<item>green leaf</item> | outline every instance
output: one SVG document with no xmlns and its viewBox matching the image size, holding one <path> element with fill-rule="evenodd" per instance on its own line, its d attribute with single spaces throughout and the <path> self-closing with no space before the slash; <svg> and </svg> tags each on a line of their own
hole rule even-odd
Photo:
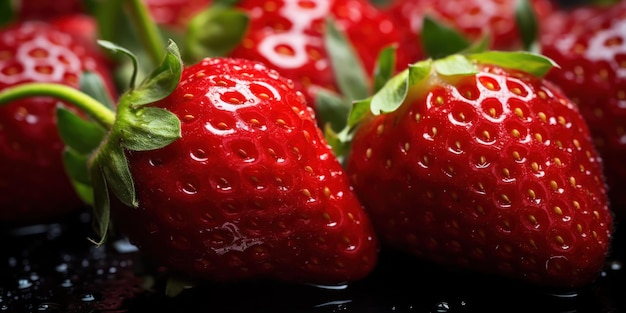
<svg viewBox="0 0 626 313">
<path fill-rule="evenodd" d="M 515 16 L 518 28 L 523 45 L 523 49 L 527 51 L 536 52 L 538 46 L 536 41 L 538 36 L 538 25 L 535 13 L 532 5 L 529 0 L 517 0 L 515 11 Z"/>
<path fill-rule="evenodd" d="M 351 108 L 351 103 L 337 94 L 329 90 L 320 88 L 316 93 L 315 106 L 317 115 L 321 124 L 325 125 L 327 124 L 337 132 L 346 126 L 347 119 Z"/>
<path fill-rule="evenodd" d="M 60 136 L 64 143 L 79 153 L 88 154 L 96 149 L 106 134 L 106 131 L 99 125 L 93 122 L 85 120 L 66 108 L 59 106 L 56 111 L 58 128 Z"/>
<path fill-rule="evenodd" d="M 93 1 L 90 8 L 93 13 L 97 23 L 98 34 L 98 38 L 111 42 L 119 42 L 118 39 L 123 38 L 123 32 L 120 32 L 121 27 L 120 20 L 124 20 L 120 16 L 123 12 L 123 4 L 125 0 L 109 0 L 105 1 Z"/>
<path fill-rule="evenodd" d="M 187 62 L 194 63 L 206 57 L 210 57 L 225 56 L 237 46 L 244 37 L 249 26 L 249 18 L 248 14 L 239 10 L 223 5 L 214 5 L 195 16 L 189 23 L 185 38 L 184 47 L 184 57 Z"/>
<path fill-rule="evenodd" d="M 95 99 L 109 108 L 112 109 L 114 108 L 114 101 L 112 100 L 100 75 L 94 73 L 90 71 L 84 71 L 81 76 L 80 83 L 80 90 Z"/>
<path fill-rule="evenodd" d="M 361 121 L 371 113 L 370 107 L 372 99 L 371 97 L 366 99 L 360 100 L 354 102 L 348 118 L 347 126 L 350 128 L 353 128 Z"/>
<path fill-rule="evenodd" d="M 388 46 L 383 49 L 379 54 L 375 67 L 373 76 L 374 78 L 374 93 L 381 89 L 384 85 L 393 75 L 395 71 L 396 61 L 396 53 L 397 47 L 393 46 Z"/>
<path fill-rule="evenodd" d="M 107 141 L 103 147 L 96 156 L 94 163 L 94 167 L 100 167 L 108 186 L 121 202 L 130 207 L 137 207 L 138 203 L 134 187 L 134 183 L 129 169 L 127 160 L 123 148 L 115 144 L 115 141 Z"/>
<path fill-rule="evenodd" d="M 339 89 L 342 95 L 351 101 L 365 98 L 370 95 L 368 77 L 358 56 L 346 35 L 341 32 L 336 26 L 334 20 L 330 17 L 326 17 L 325 45 L 328 52 Z"/>
<path fill-rule="evenodd" d="M 98 44 L 104 48 L 114 53 L 121 53 L 129 57 L 133 65 L 133 69 L 130 81 L 129 82 L 129 89 L 133 89 L 135 85 L 138 71 L 139 69 L 138 60 L 134 53 L 133 53 L 127 49 L 105 40 L 97 40 Z"/>
<path fill-rule="evenodd" d="M 424 50 L 429 57 L 436 59 L 450 55 L 464 50 L 470 46 L 470 42 L 460 33 L 454 29 L 446 25 L 440 23 L 430 16 L 424 16 L 421 37 Z"/>
<path fill-rule="evenodd" d="M 502 67 L 526 72 L 533 75 L 540 77 L 544 76 L 552 67 L 560 67 L 554 61 L 547 57 L 542 55 L 523 51 L 516 52 L 494 51 L 488 51 L 480 53 L 467 55 L 469 59 L 482 63 L 496 65 Z"/>
<path fill-rule="evenodd" d="M 127 122 L 118 126 L 122 139 L 122 145 L 130 150 L 139 151 L 151 150 L 161 148 L 171 143 L 181 137 L 181 132 L 180 121 L 176 115 L 171 112 L 164 109 L 152 107 L 146 107 L 136 110 L 135 114 L 123 115 L 129 119 Z"/>
<path fill-rule="evenodd" d="M 3 26 L 7 25 L 15 20 L 15 6 L 14 1 L 2 0 L 4 1 L 0 1 L 0 27 Z"/>
<path fill-rule="evenodd" d="M 477 73 L 478 71 L 475 65 L 468 59 L 464 56 L 459 54 L 454 54 L 444 58 L 434 61 L 435 70 L 439 74 L 447 76 L 464 75 L 469 75 Z"/>
<path fill-rule="evenodd" d="M 93 243 L 99 246 L 105 242 L 109 230 L 110 222 L 110 198 L 109 198 L 107 182 L 103 173 L 102 169 L 96 162 L 90 170 L 94 193 L 93 220 L 93 224 L 96 234 L 100 237 L 98 240 L 90 239 Z"/>
<path fill-rule="evenodd" d="M 395 111 L 404 101 L 408 93 L 409 88 L 429 75 L 433 62 L 430 60 L 425 60 L 411 65 L 405 70 L 395 76 L 388 81 L 387 84 L 374 95 L 371 100 L 370 107 L 371 112 L 376 115 Z"/>
<path fill-rule="evenodd" d="M 164 98 L 173 92 L 179 83 L 183 65 L 178 47 L 171 39 L 167 48 L 167 52 L 160 66 L 153 70 L 136 89 L 132 90 L 127 96 L 132 106 L 136 107 L 155 102 Z"/>
<path fill-rule="evenodd" d="M 89 156 L 85 154 L 82 154 L 68 147 L 66 147 L 63 154 L 63 159 L 64 167 L 78 196 L 82 201 L 90 206 L 94 206 L 93 192 L 93 188 L 91 184 L 91 178 L 89 177 L 88 164 L 88 160 Z"/>
</svg>

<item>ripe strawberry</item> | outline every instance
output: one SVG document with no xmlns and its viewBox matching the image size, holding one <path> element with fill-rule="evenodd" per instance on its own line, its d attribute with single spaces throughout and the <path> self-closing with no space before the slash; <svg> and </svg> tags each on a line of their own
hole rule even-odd
<svg viewBox="0 0 626 313">
<path fill-rule="evenodd" d="M 61 157 L 63 144 L 58 134 L 55 116 L 55 107 L 62 103 L 51 98 L 32 98 L 15 102 L 0 108 L 0 208 L 0 221 L 26 222 L 58 216 L 81 207 L 81 203 L 65 174 Z M 95 53 L 73 37 L 60 31 L 51 24 L 31 21 L 15 24 L 0 31 L 0 90 L 27 82 L 54 82 L 77 88 L 83 71 L 92 71 L 101 75 L 102 79 L 109 82 L 109 87 L 112 93 L 113 85 L 102 56 Z"/>
<path fill-rule="evenodd" d="M 498 50 L 516 50 L 522 48 L 522 42 L 516 16 L 516 6 L 519 0 L 450 0 L 446 1 L 434 0 L 392 0 L 388 5 L 387 10 L 395 17 L 399 24 L 408 25 L 416 38 L 421 37 L 423 19 L 427 15 L 453 28 L 473 42 L 477 41 L 486 35 L 490 37 L 490 48 Z M 529 2 L 536 16 L 540 20 L 555 10 L 555 5 L 549 0 L 530 0 Z"/>
<path fill-rule="evenodd" d="M 347 162 L 347 171 L 356 192 L 369 214 L 383 244 L 437 263 L 555 287 L 579 287 L 594 280 L 601 269 L 610 244 L 613 221 L 607 203 L 602 164 L 595 150 L 586 124 L 574 104 L 549 82 L 520 70 L 545 73 L 549 60 L 525 53 L 485 52 L 466 56 L 456 55 L 434 61 L 429 60 L 418 63 L 392 80 L 372 98 L 359 104 L 370 104 L 372 112 L 357 124 Z"/>
<path fill-rule="evenodd" d="M 111 202 L 113 225 L 139 247 L 144 255 L 175 273 L 191 278 L 227 281 L 261 278 L 310 283 L 336 284 L 363 278 L 373 269 L 377 261 L 378 243 L 369 220 L 349 184 L 343 168 L 330 149 L 301 93 L 293 88 L 289 80 L 258 62 L 242 59 L 206 59 L 183 68 L 176 46 L 172 41 L 164 62 L 141 85 L 132 88 L 119 98 L 116 116 L 89 100 L 76 103 L 109 130 L 102 143 L 89 145 L 96 149 L 86 157 L 94 193 L 95 220 L 101 227 L 102 235 L 106 235 L 109 218 L 109 188 L 116 197 Z M 41 94 L 41 85 L 21 85 L 21 96 Z M 77 96 L 80 92 L 57 86 L 47 86 L 58 94 L 72 93 Z M 65 129 L 76 132 L 75 119 L 66 119 Z M 81 143 L 67 136 L 68 147 L 75 150 Z M 13 88 L 0 97 L 0 104 L 11 94 L 20 88 Z"/>
<path fill-rule="evenodd" d="M 334 72 L 350 71 L 346 64 L 332 65 L 324 38 L 327 28 L 325 24 L 327 18 L 332 17 L 339 30 L 345 33 L 352 45 L 365 72 L 372 73 L 379 53 L 385 47 L 393 44 L 402 46 L 398 55 L 397 63 L 399 71 L 422 56 L 414 40 L 408 42 L 404 27 L 398 27 L 391 16 L 383 12 L 366 0 L 318 0 L 299 2 L 280 0 L 265 1 L 255 0 L 243 0 L 236 3 L 236 8 L 247 13 L 249 20 L 243 39 L 227 55 L 231 57 L 242 58 L 260 61 L 269 65 L 294 81 L 296 89 L 304 91 L 308 103 L 314 107 L 317 89 L 323 88 L 335 91 L 339 90 Z"/>
<path fill-rule="evenodd" d="M 82 0 L 57 0 L 53 1 L 45 0 L 16 0 L 15 3 L 18 20 L 29 20 L 31 19 L 44 20 L 68 14 L 82 13 L 86 11 Z"/>
<path fill-rule="evenodd" d="M 560 11 L 545 21 L 541 38 L 541 53 L 553 59 L 561 65 L 561 69 L 549 72 L 547 78 L 559 85 L 566 95 L 576 103 L 589 126 L 597 148 L 604 161 L 612 208 L 622 217 L 626 217 L 626 197 L 622 190 L 626 180 L 626 168 L 623 161 L 626 157 L 626 73 L 626 1 L 622 1 L 614 5 L 603 7 L 586 6 L 566 11 Z"/>
</svg>

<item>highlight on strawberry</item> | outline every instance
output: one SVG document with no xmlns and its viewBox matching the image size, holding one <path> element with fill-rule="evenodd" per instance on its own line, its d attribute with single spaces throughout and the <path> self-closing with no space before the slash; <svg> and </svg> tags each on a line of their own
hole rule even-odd
<svg viewBox="0 0 626 313">
<path fill-rule="evenodd" d="M 347 172 L 358 196 L 370 216 L 383 247 L 401 251 L 442 266 L 500 276 L 527 283 L 560 288 L 576 288 L 590 284 L 599 276 L 611 244 L 613 225 L 601 160 L 594 146 L 588 127 L 575 104 L 543 76 L 555 65 L 551 59 L 528 52 L 469 51 L 435 59 L 428 59 L 414 64 L 390 80 L 371 97 L 355 103 L 345 130 L 331 135 L 336 152 L 345 158 Z"/>
<path fill-rule="evenodd" d="M 114 112 L 87 94 L 60 84 L 30 83 L 8 88 L 0 92 L 0 104 L 6 105 L 19 99 L 43 96 L 53 97 L 73 104 L 91 118 L 87 120 L 62 107 L 58 107 L 59 130 L 67 146 L 65 152 L 69 172 L 75 184 L 84 187 L 83 199 L 93 207 L 97 238 L 93 241 L 102 245 L 113 230 L 126 235 L 148 259 L 167 268 L 171 275 L 187 280 L 237 281 L 247 279 L 273 279 L 290 282 L 318 284 L 341 284 L 364 278 L 377 264 L 378 242 L 369 219 L 350 186 L 345 172 L 327 144 L 302 93 L 294 89 L 291 81 L 261 63 L 245 59 L 207 58 L 197 63 L 184 66 L 175 42 L 170 41 L 163 62 L 138 85 L 134 85 L 135 75 L 130 79 L 130 88 L 121 95 Z M 133 57 L 131 52 L 108 42 L 101 42 L 107 49 Z"/>
</svg>

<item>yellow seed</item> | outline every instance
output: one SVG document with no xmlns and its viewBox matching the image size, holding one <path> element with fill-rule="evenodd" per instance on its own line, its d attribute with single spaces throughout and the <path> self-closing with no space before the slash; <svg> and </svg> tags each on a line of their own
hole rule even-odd
<svg viewBox="0 0 626 313">
<path fill-rule="evenodd" d="M 558 184 L 553 180 L 552 180 L 549 182 L 552 189 L 556 191 L 557 189 L 558 191 Z"/>
<path fill-rule="evenodd" d="M 311 194 L 309 190 L 307 189 L 302 189 L 301 191 L 303 195 L 305 195 L 307 197 L 311 197 Z"/>
<path fill-rule="evenodd" d="M 533 163 L 532 161 L 531 166 L 534 172 L 538 172 L 539 168 L 539 167 L 538 163 L 534 162 Z"/>
<path fill-rule="evenodd" d="M 573 187 L 577 186 L 576 185 L 576 181 L 575 177 L 571 176 L 569 179 L 570 185 Z"/>
<path fill-rule="evenodd" d="M 543 138 L 541 134 L 540 133 L 536 133 L 535 136 L 535 138 L 538 140 L 536 141 L 543 142 Z"/>
<path fill-rule="evenodd" d="M 372 154 L 372 149 L 370 148 L 369 147 L 366 151 L 366 158 L 369 158 L 367 159 L 371 158 Z"/>
<path fill-rule="evenodd" d="M 511 131 L 511 135 L 516 138 L 519 138 L 521 135 L 522 134 L 518 131 L 520 130 L 514 129 Z"/>
<path fill-rule="evenodd" d="M 538 114 L 539 118 L 543 121 L 541 122 L 545 122 L 547 121 L 547 117 L 545 113 L 541 112 L 539 112 Z"/>
<path fill-rule="evenodd" d="M 547 98 L 547 94 L 545 92 L 540 90 L 538 93 L 538 96 L 543 99 L 546 99 Z"/>
<path fill-rule="evenodd" d="M 566 119 L 562 116 L 558 116 L 557 118 L 558 122 L 562 125 L 565 125 L 566 123 Z"/>
<path fill-rule="evenodd" d="M 515 108 L 514 111 L 514 115 L 515 113 L 518 117 L 522 118 L 524 117 L 523 112 L 520 108 Z"/>
<path fill-rule="evenodd" d="M 489 132 L 485 130 L 482 134 L 486 141 L 488 141 L 492 138 L 491 137 Z"/>
<path fill-rule="evenodd" d="M 310 166 L 306 166 L 305 165 L 304 170 L 309 173 L 313 173 L 313 168 Z"/>
<path fill-rule="evenodd" d="M 520 161 L 521 160 L 521 156 L 519 152 L 515 151 L 513 153 L 513 157 L 516 161 Z"/>
<path fill-rule="evenodd" d="M 502 194 L 501 197 L 503 201 L 507 204 L 510 204 L 510 199 L 506 194 Z"/>
<path fill-rule="evenodd" d="M 562 163 L 560 159 L 561 158 L 556 157 L 554 159 L 554 163 L 559 167 L 563 166 L 562 165 Z"/>
<path fill-rule="evenodd" d="M 537 225 L 537 220 L 535 216 L 534 215 L 530 215 L 529 214 L 528 219 L 531 223 L 531 224 L 536 225 Z"/>
<path fill-rule="evenodd" d="M 531 199 L 535 199 L 536 198 L 536 194 L 534 190 L 533 189 L 529 189 L 528 191 L 528 195 L 529 195 Z"/>
<path fill-rule="evenodd" d="M 563 245 L 565 242 L 563 238 L 561 236 L 557 235 L 556 237 L 555 235 L 555 240 L 561 245 Z"/>
<path fill-rule="evenodd" d="M 490 108 L 489 111 L 490 116 L 495 118 L 496 116 L 496 110 L 494 108 Z"/>
<path fill-rule="evenodd" d="M 439 96 L 436 97 L 436 102 L 438 105 L 442 105 L 444 102 L 444 101 L 443 97 Z"/>
<path fill-rule="evenodd" d="M 330 197 L 331 196 L 331 192 L 329 188 L 328 187 L 324 187 L 323 192 L 326 197 Z"/>
<path fill-rule="evenodd" d="M 377 135 L 381 135 L 382 134 L 384 129 L 384 125 L 382 124 L 380 124 L 377 128 Z"/>
<path fill-rule="evenodd" d="M 555 206 L 553 209 L 553 210 L 556 214 L 561 216 L 562 214 L 563 216 L 563 212 L 562 210 L 559 206 Z"/>
<path fill-rule="evenodd" d="M 506 168 L 505 167 L 502 171 L 503 175 L 508 178 L 509 176 L 510 178 L 510 171 Z"/>
<path fill-rule="evenodd" d="M 418 122 L 421 120 L 421 114 L 417 113 L 415 115 L 415 121 Z"/>
<path fill-rule="evenodd" d="M 580 203 L 578 201 L 574 200 L 573 202 L 573 206 L 577 209 L 580 209 Z"/>
<path fill-rule="evenodd" d="M 187 100 L 195 98 L 194 97 L 194 95 L 189 93 L 187 93 L 183 95 L 183 98 Z"/>
</svg>

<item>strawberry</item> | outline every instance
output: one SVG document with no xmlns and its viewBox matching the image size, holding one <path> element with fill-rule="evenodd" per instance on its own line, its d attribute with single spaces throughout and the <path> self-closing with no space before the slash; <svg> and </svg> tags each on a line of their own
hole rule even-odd
<svg viewBox="0 0 626 313">
<path fill-rule="evenodd" d="M 622 191 L 622 187 L 626 182 L 626 167 L 623 163 L 626 153 L 626 86 L 626 1 L 621 1 L 611 6 L 584 6 L 556 13 L 544 22 L 542 34 L 540 38 L 541 53 L 553 59 L 561 65 L 561 69 L 550 71 L 546 77 L 558 85 L 564 92 L 579 108 L 589 126 L 597 148 L 604 161 L 607 180 L 612 207 L 621 218 L 626 217 L 626 197 Z"/>
<path fill-rule="evenodd" d="M 522 48 L 522 39 L 516 15 L 516 7 L 520 0 L 454 0 L 450 1 L 428 0 L 391 0 L 385 9 L 393 15 L 399 24 L 408 26 L 416 38 L 421 38 L 423 20 L 426 15 L 433 18 L 459 32 L 472 42 L 477 41 L 485 36 L 490 36 L 489 48 L 499 50 L 516 50 Z M 540 20 L 547 16 L 556 9 L 551 0 L 530 0 L 529 3 L 534 14 Z"/>
<path fill-rule="evenodd" d="M 67 14 L 81 13 L 85 12 L 85 7 L 82 0 L 57 0 L 53 1 L 45 0 L 16 0 L 15 3 L 18 20 L 31 20 L 29 19 L 45 20 Z"/>
<path fill-rule="evenodd" d="M 325 39 L 327 18 L 332 18 L 339 31 L 345 34 L 357 56 L 357 65 L 362 67 L 365 73 L 373 73 L 378 55 L 382 49 L 390 45 L 402 46 L 397 60 L 398 70 L 402 70 L 409 64 L 419 59 L 421 55 L 417 46 L 413 40 L 407 41 L 404 27 L 398 27 L 391 16 L 383 12 L 366 0 L 318 0 L 299 2 L 280 0 L 265 1 L 253 0 L 241 0 L 236 3 L 235 9 L 244 12 L 247 17 L 247 24 L 243 28 L 242 38 L 234 44 L 232 48 L 223 54 L 227 56 L 261 61 L 280 71 L 283 75 L 293 80 L 296 89 L 304 91 L 308 103 L 314 107 L 317 91 L 322 88 L 339 92 L 335 72 L 352 71 L 351 64 L 332 64 Z M 201 39 L 193 39 L 205 35 L 206 24 L 199 20 L 192 27 L 191 31 L 201 35 L 191 34 L 190 42 L 199 41 L 205 44 Z M 198 48 L 196 44 L 186 48 L 192 52 Z M 205 55 L 206 51 L 201 48 L 197 55 Z M 234 29 L 235 26 L 228 25 L 227 29 Z"/>
<path fill-rule="evenodd" d="M 0 195 L 0 222 L 31 222 L 35 220 L 51 218 L 81 207 L 81 203 L 65 174 L 61 157 L 63 149 L 63 144 L 57 132 L 57 123 L 54 112 L 56 106 L 65 104 L 50 98 L 33 98 L 13 102 L 9 105 L 0 108 Z M 90 71 L 99 74 L 102 80 L 108 82 L 110 94 L 113 94 L 113 85 L 108 69 L 104 66 L 103 56 L 95 53 L 73 37 L 55 28 L 52 24 L 32 21 L 14 24 L 0 30 L 0 90 L 27 82 L 52 82 L 78 88 L 83 71 Z"/>
<path fill-rule="evenodd" d="M 378 93 L 356 105 L 351 116 L 351 143 L 346 168 L 356 192 L 370 216 L 383 245 L 442 265 L 505 277 L 538 285 L 567 288 L 584 286 L 596 278 L 602 268 L 611 240 L 613 220 L 608 205 L 601 160 L 594 147 L 587 126 L 577 108 L 557 87 L 541 77 L 552 64 L 550 60 L 531 53 L 512 53 L 488 51 L 469 55 L 454 54 L 446 58 L 419 62 L 389 81 Z"/>
<path fill-rule="evenodd" d="M 86 162 L 93 191 L 94 216 L 102 236 L 107 236 L 110 217 L 115 229 L 126 235 L 148 259 L 166 267 L 173 274 L 187 278 L 226 281 L 261 278 L 303 283 L 337 284 L 364 278 L 374 267 L 377 261 L 378 243 L 371 224 L 349 184 L 347 176 L 327 143 L 301 93 L 295 90 L 288 79 L 261 63 L 246 59 L 210 58 L 183 67 L 176 45 L 171 42 L 163 63 L 138 86 L 133 86 L 119 98 L 116 115 L 89 99 L 75 102 L 108 131 L 102 142 L 86 145 L 94 149 L 81 158 L 79 151 L 85 151 L 84 143 L 70 136 L 65 139 L 77 160 Z M 31 84 L 8 90 L 0 98 L 2 104 L 11 95 L 31 96 L 45 94 L 79 97 L 81 92 L 57 85 L 45 87 Z M 61 110 L 65 130 L 83 136 L 90 128 Z M 125 51 L 106 42 L 115 51 Z M 85 179 L 76 174 L 73 179 Z M 115 197 L 109 199 L 109 189 Z"/>
</svg>

